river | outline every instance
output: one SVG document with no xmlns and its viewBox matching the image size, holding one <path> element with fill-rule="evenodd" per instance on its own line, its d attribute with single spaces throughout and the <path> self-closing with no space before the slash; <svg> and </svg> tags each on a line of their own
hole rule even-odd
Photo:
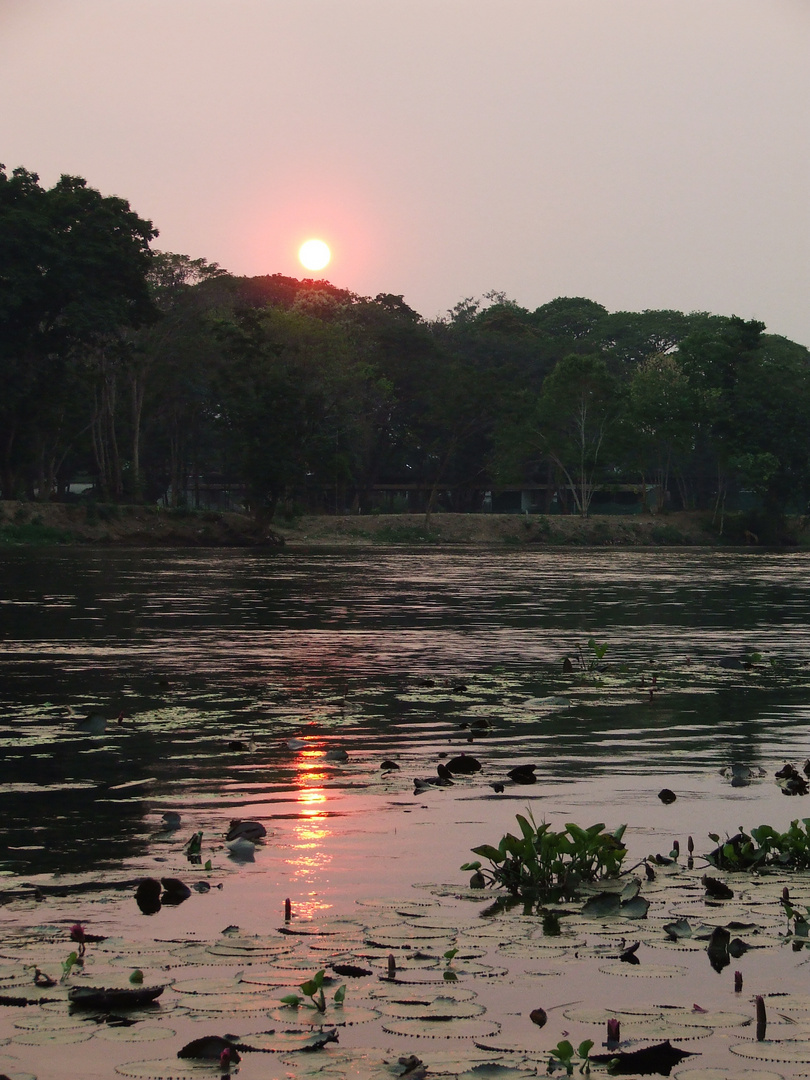
<svg viewBox="0 0 810 1080">
<path fill-rule="evenodd" d="M 539 821 L 628 824 L 626 839 L 634 861 L 694 834 L 697 851 L 709 850 L 707 835 L 769 822 L 780 828 L 805 812 L 801 799 L 784 799 L 772 775 L 787 760 L 800 763 L 809 755 L 810 554 L 688 550 L 429 550 L 385 549 L 249 551 L 41 549 L 5 549 L 0 560 L 0 659 L 2 774 L 0 786 L 6 883 L 72 881 L 189 872 L 181 846 L 198 829 L 222 890 L 195 898 L 194 933 L 216 933 L 229 922 L 269 933 L 289 896 L 301 919 L 343 915 L 357 901 L 406 894 L 416 882 L 465 882 L 458 868 L 474 843 L 495 842 L 528 806 Z M 269 832 L 252 861 L 236 864 L 222 844 L 231 818 L 259 819 Z M 481 771 L 450 786 L 414 793 L 413 778 L 436 777 L 436 764 L 462 752 L 478 758 Z M 115 906 L 116 927 L 137 935 L 155 931 L 134 908 Z M 166 936 L 187 933 L 190 903 L 159 915 Z M 5 907 L 6 925 L 42 921 L 33 904 L 19 901 Z M 511 766 L 533 762 L 538 783 L 527 787 L 508 781 Z M 757 773 L 750 784 L 733 788 L 723 770 L 737 762 Z M 107 720 L 104 732 L 82 730 L 80 719 L 91 712 Z M 180 832 L 162 830 L 166 810 L 181 815 Z M 108 931 L 111 913 L 92 909 L 97 926 Z M 671 807 L 657 797 L 666 786 L 679 796 Z"/>
</svg>

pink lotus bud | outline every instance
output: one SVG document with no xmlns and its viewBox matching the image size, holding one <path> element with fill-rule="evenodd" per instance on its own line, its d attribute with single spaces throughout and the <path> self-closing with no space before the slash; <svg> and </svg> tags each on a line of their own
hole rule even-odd
<svg viewBox="0 0 810 1080">
<path fill-rule="evenodd" d="M 620 1021 L 616 1018 L 612 1018 L 607 1021 L 607 1037 L 606 1044 L 608 1049 L 616 1048 L 620 1043 Z"/>
</svg>

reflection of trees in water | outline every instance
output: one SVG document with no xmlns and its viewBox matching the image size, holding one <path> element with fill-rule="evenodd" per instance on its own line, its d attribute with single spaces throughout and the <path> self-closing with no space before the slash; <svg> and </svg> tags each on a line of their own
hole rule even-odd
<svg viewBox="0 0 810 1080">
<path fill-rule="evenodd" d="M 331 787 L 375 784 L 383 757 L 403 754 L 402 782 L 434 773 L 438 752 L 468 748 L 459 724 L 484 715 L 492 726 L 476 736 L 472 749 L 485 766 L 479 784 L 501 779 L 515 763 L 536 762 L 538 779 L 575 779 L 670 770 L 718 769 L 734 761 L 756 765 L 777 757 L 806 757 L 804 670 L 720 671 L 718 657 L 748 647 L 779 657 L 808 655 L 808 631 L 800 616 L 810 601 L 806 557 L 683 552 L 364 552 L 316 553 L 73 551 L 15 551 L 0 566 L 0 685 L 7 708 L 0 722 L 6 790 L 0 798 L 9 845 L 39 849 L 11 853 L 12 865 L 28 872 L 90 870 L 148 852 L 149 813 L 176 805 L 201 819 L 228 819 L 255 800 L 297 797 L 295 873 L 322 868 L 329 826 L 324 800 Z M 561 659 L 592 636 L 607 644 L 608 674 L 627 664 L 619 685 L 587 686 L 562 678 Z M 104 704 L 111 719 L 123 708 L 128 726 L 97 737 L 79 737 L 55 709 L 70 705 L 77 711 Z M 651 704 L 631 671 L 658 667 L 663 688 Z M 572 707 L 524 709 L 525 700 L 557 694 L 572 698 Z M 352 768 L 324 765 L 322 754 L 332 744 L 350 750 Z M 284 741 L 305 731 L 314 740 L 311 758 L 290 752 Z M 110 787 L 154 776 L 143 792 L 110 792 Z"/>
</svg>

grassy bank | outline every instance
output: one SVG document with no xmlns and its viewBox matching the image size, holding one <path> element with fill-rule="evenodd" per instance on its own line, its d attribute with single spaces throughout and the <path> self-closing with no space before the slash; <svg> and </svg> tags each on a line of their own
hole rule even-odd
<svg viewBox="0 0 810 1080">
<path fill-rule="evenodd" d="M 190 546 L 235 547 L 282 543 L 275 530 L 260 530 L 248 515 L 210 511 L 169 510 L 156 506 L 125 506 L 97 503 L 37 503 L 0 501 L 0 545 L 86 544 L 136 546 Z"/>
<path fill-rule="evenodd" d="M 276 522 L 275 526 L 289 545 L 430 545 L 453 544 L 519 547 L 529 546 L 652 546 L 717 545 L 721 540 L 704 514 L 675 514 L 664 517 L 603 515 L 582 519 L 578 517 L 504 514 L 433 514 L 428 525 L 421 514 L 382 515 L 329 517 L 305 516 L 292 523 Z"/>
<path fill-rule="evenodd" d="M 274 521 L 271 529 L 260 530 L 248 515 L 210 511 L 169 510 L 154 506 L 122 506 L 96 503 L 78 504 L 0 502 L 0 545 L 77 544 L 136 546 L 186 546 L 233 547 L 284 544 L 295 546 L 475 545 L 493 547 L 561 547 L 759 546 L 760 538 L 749 530 L 741 517 L 727 515 L 722 536 L 712 515 L 697 512 L 660 515 L 595 515 L 591 517 L 497 514 L 433 514 L 428 524 L 422 514 L 319 516 Z M 804 519 L 791 519 L 783 537 L 783 543 L 803 548 L 810 547 L 810 530 L 804 528 Z"/>
</svg>

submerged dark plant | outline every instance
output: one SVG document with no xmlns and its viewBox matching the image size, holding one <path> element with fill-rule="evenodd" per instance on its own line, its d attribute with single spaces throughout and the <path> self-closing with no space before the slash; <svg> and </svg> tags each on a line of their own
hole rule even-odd
<svg viewBox="0 0 810 1080">
<path fill-rule="evenodd" d="M 622 842 L 625 824 L 613 832 L 605 832 L 605 824 L 596 824 L 586 829 L 569 822 L 563 832 L 554 832 L 548 823 L 537 825 L 530 814 L 516 816 L 521 835 L 505 834 L 497 847 L 487 844 L 472 849 L 474 853 L 490 861 L 491 869 L 483 868 L 480 861 L 463 864 L 462 870 L 472 870 L 483 876 L 489 885 L 505 889 L 513 894 L 540 900 L 555 899 L 574 895 L 581 884 L 619 875 L 626 850 Z"/>
</svg>

